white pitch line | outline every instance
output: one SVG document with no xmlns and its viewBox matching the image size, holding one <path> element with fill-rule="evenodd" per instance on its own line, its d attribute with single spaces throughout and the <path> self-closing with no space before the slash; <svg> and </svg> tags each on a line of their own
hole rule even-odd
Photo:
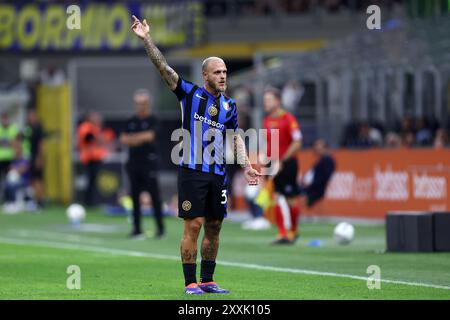
<svg viewBox="0 0 450 320">
<path fill-rule="evenodd" d="M 180 257 L 168 255 L 118 249 L 78 244 L 44 241 L 40 240 L 24 239 L 0 237 L 0 242 L 3 243 L 18 245 L 29 245 L 41 247 L 47 247 L 61 249 L 65 249 L 85 251 L 117 255 L 139 257 L 143 257 L 166 260 L 171 260 L 180 261 Z M 269 271 L 285 273 L 292 273 L 332 277 L 347 278 L 357 280 L 367 281 L 369 277 L 358 276 L 354 275 L 329 272 L 324 272 L 311 270 L 277 267 L 243 263 L 222 261 L 218 260 L 217 263 L 221 265 L 248 269 Z M 438 289 L 450 290 L 450 286 L 437 285 L 419 282 L 413 282 L 398 280 L 380 279 L 381 282 L 386 283 L 422 287 Z"/>
</svg>

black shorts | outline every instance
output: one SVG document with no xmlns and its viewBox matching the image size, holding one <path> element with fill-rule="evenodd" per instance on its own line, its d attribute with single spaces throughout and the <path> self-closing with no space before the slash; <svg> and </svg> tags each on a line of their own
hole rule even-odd
<svg viewBox="0 0 450 320">
<path fill-rule="evenodd" d="M 281 172 L 274 178 L 275 191 L 286 196 L 287 197 L 291 197 L 299 195 L 300 191 L 297 182 L 297 178 L 298 166 L 297 159 L 292 158 L 285 161 L 282 168 Z"/>
<path fill-rule="evenodd" d="M 323 190 L 319 191 L 313 191 L 315 192 L 308 191 L 306 192 L 307 202 L 307 206 L 310 207 L 314 206 L 314 205 L 322 199 L 324 198 L 325 192 L 326 191 Z"/>
<path fill-rule="evenodd" d="M 182 218 L 188 218 L 203 217 L 217 219 L 222 219 L 226 216 L 227 206 L 227 180 L 226 175 L 219 175 L 211 173 L 207 173 L 196 170 L 180 167 L 178 174 L 178 216 Z"/>
</svg>

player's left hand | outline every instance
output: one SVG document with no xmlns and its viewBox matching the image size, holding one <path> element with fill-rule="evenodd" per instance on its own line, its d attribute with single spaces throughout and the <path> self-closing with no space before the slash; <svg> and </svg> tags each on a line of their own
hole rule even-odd
<svg viewBox="0 0 450 320">
<path fill-rule="evenodd" d="M 244 171 L 244 175 L 249 185 L 258 185 L 259 183 L 259 177 L 262 175 L 255 169 L 254 169 L 250 166 L 248 166 Z"/>
<path fill-rule="evenodd" d="M 133 15 L 132 17 L 133 19 L 134 20 L 131 28 L 139 38 L 143 39 L 149 34 L 150 30 L 150 28 L 145 18 L 141 24 L 141 22 L 137 17 Z"/>
</svg>

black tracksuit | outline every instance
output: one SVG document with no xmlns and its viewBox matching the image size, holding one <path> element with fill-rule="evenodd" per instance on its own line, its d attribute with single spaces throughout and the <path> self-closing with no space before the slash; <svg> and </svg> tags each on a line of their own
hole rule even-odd
<svg viewBox="0 0 450 320">
<path fill-rule="evenodd" d="M 148 191 L 151 195 L 157 229 L 157 235 L 162 235 L 164 232 L 164 227 L 161 208 L 161 202 L 157 174 L 158 166 L 156 142 L 152 142 L 129 148 L 129 159 L 126 165 L 127 170 L 131 187 L 131 192 L 133 203 L 133 215 L 134 233 L 141 233 L 141 217 L 140 194 L 144 191 Z M 144 118 L 140 118 L 135 116 L 128 120 L 126 127 L 126 132 L 132 134 L 151 130 L 157 133 L 157 119 L 151 115 Z"/>
<path fill-rule="evenodd" d="M 307 197 L 307 204 L 309 208 L 319 200 L 322 199 L 325 194 L 328 183 L 332 175 L 335 170 L 335 160 L 329 155 L 323 155 L 315 165 L 313 169 L 314 173 L 314 178 L 312 183 L 304 189 L 304 193 L 306 193 Z"/>
</svg>

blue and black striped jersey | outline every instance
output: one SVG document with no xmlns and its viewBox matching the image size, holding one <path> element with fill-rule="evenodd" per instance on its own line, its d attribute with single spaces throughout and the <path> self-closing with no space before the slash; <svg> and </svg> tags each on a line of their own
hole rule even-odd
<svg viewBox="0 0 450 320">
<path fill-rule="evenodd" d="M 234 100 L 222 94 L 218 97 L 215 97 L 204 88 L 196 85 L 179 77 L 178 83 L 174 92 L 180 102 L 182 115 L 182 128 L 188 131 L 190 135 L 190 155 L 185 155 L 179 164 L 181 166 L 200 171 L 221 175 L 225 175 L 225 138 L 227 129 L 238 130 L 236 102 Z M 183 144 L 187 142 L 183 139 Z"/>
</svg>

